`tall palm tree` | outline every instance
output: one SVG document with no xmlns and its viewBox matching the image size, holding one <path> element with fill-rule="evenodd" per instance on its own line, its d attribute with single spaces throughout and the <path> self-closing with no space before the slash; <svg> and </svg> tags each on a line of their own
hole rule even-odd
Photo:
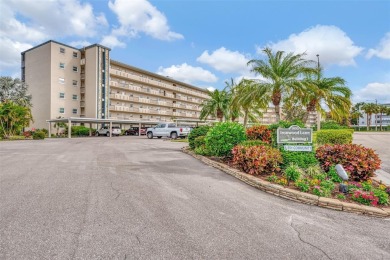
<svg viewBox="0 0 390 260">
<path fill-rule="evenodd" d="M 351 98 L 352 92 L 346 85 L 345 80 L 340 77 L 335 77 L 327 78 L 323 77 L 323 73 L 322 68 L 318 67 L 316 73 L 307 75 L 303 82 L 305 87 L 304 90 L 304 94 L 301 93 L 302 102 L 306 107 L 307 115 L 312 112 L 317 111 L 317 117 L 319 118 L 325 113 L 325 109 L 322 106 L 322 104 L 326 105 L 329 110 L 330 116 L 336 121 L 340 122 L 349 116 L 351 105 Z M 319 119 L 318 121 L 317 129 L 320 129 Z"/>
<path fill-rule="evenodd" d="M 266 109 L 268 105 L 269 101 L 269 96 L 267 96 L 267 88 L 264 87 L 259 83 L 254 80 L 242 79 L 235 87 L 234 95 L 232 99 L 232 105 L 239 108 L 239 110 L 243 112 L 244 120 L 244 126 L 248 125 L 247 124 L 249 119 L 254 122 L 259 122 L 258 118 L 262 116 L 262 110 Z"/>
<path fill-rule="evenodd" d="M 233 100 L 237 93 L 237 85 L 231 77 L 230 83 L 229 81 L 225 81 L 225 85 L 224 92 L 225 90 L 228 96 L 229 102 L 228 110 L 225 116 L 226 121 L 227 120 L 231 120 L 233 122 L 241 115 L 240 111 L 240 107 L 235 103 L 233 103 Z"/>
<path fill-rule="evenodd" d="M 297 91 L 302 88 L 301 80 L 299 78 L 306 73 L 314 73 L 315 69 L 310 65 L 314 64 L 314 61 L 306 60 L 304 59 L 305 53 L 299 54 L 290 53 L 286 54 L 282 51 L 278 51 L 274 54 L 271 49 L 267 48 L 263 50 L 267 57 L 266 60 L 258 60 L 254 59 L 249 61 L 248 64 L 252 66 L 251 71 L 265 78 L 265 82 L 259 85 L 259 88 L 266 88 L 268 93 L 270 91 L 270 99 L 275 108 L 276 117 L 277 121 L 280 121 L 280 105 L 282 100 L 287 96 L 291 95 L 294 90 Z"/>
<path fill-rule="evenodd" d="M 372 113 L 373 114 L 377 113 L 378 109 L 378 106 L 376 104 L 372 103 L 366 103 L 362 105 L 361 109 L 366 113 L 367 117 L 367 130 L 368 132 L 371 124 Z"/>
<path fill-rule="evenodd" d="M 377 113 L 379 113 L 380 117 L 380 131 L 382 131 L 382 115 L 386 114 L 384 115 L 386 115 L 390 114 L 390 108 L 384 105 L 378 105 Z"/>
<path fill-rule="evenodd" d="M 200 113 L 200 119 L 206 119 L 209 115 L 216 117 L 222 122 L 222 119 L 227 115 L 230 101 L 229 102 L 229 97 L 228 93 L 224 90 L 221 91 L 216 89 L 216 90 L 212 91 L 208 91 L 208 94 L 210 98 L 205 100 L 204 101 L 201 105 L 202 109 Z"/>
</svg>

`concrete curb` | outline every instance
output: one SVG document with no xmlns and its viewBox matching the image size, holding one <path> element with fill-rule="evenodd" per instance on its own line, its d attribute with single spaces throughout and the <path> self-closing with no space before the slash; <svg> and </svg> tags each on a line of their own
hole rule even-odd
<svg viewBox="0 0 390 260">
<path fill-rule="evenodd" d="M 245 173 L 221 163 L 212 160 L 200 155 L 196 154 L 187 147 L 183 147 L 182 151 L 207 164 L 237 178 L 251 186 L 266 192 L 283 198 L 302 203 L 342 211 L 382 218 L 386 218 L 390 217 L 390 208 L 384 208 L 384 209 L 344 202 L 334 199 L 322 197 L 319 197 L 315 195 L 294 190 L 277 185 Z"/>
</svg>

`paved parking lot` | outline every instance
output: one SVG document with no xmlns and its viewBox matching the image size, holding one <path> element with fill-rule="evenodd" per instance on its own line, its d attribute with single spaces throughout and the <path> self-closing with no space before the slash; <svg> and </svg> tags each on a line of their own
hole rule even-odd
<svg viewBox="0 0 390 260">
<path fill-rule="evenodd" d="M 378 176 L 377 178 L 381 180 L 390 186 L 390 133 L 385 133 L 359 132 L 355 132 L 353 138 L 353 142 L 357 144 L 361 144 L 367 147 L 374 149 L 378 154 L 381 160 L 381 169 L 376 172 Z"/>
<path fill-rule="evenodd" d="M 220 171 L 210 167 L 181 152 L 182 143 L 175 143 L 161 139 L 150 139 L 133 137 L 101 137 L 62 139 L 51 139 L 32 141 L 0 142 L 0 214 L 0 259 L 390 259 L 390 221 L 330 210 L 288 201 L 255 189 Z"/>
</svg>

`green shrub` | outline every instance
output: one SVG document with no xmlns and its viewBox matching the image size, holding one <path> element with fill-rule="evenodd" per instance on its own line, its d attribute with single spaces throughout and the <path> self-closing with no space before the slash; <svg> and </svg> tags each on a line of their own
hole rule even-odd
<svg viewBox="0 0 390 260">
<path fill-rule="evenodd" d="M 272 140 L 272 131 L 267 128 L 269 127 L 262 125 L 256 125 L 247 129 L 246 132 L 247 138 L 250 140 L 260 140 L 264 142 L 265 143 L 270 144 Z"/>
<path fill-rule="evenodd" d="M 269 144 L 262 142 L 264 141 L 258 140 L 248 140 L 241 142 L 240 145 L 248 147 L 251 146 L 267 145 Z"/>
<path fill-rule="evenodd" d="M 199 137 L 195 138 L 194 143 L 195 148 L 199 147 L 203 145 L 204 147 L 205 143 L 205 136 L 197 136 Z"/>
<path fill-rule="evenodd" d="M 42 131 L 36 131 L 34 132 L 33 133 L 33 138 L 34 140 L 45 139 L 46 134 Z"/>
<path fill-rule="evenodd" d="M 89 131 L 91 130 L 87 127 L 83 126 L 73 126 L 71 127 L 72 135 L 81 136 L 89 136 Z M 93 128 L 92 131 L 93 134 L 95 132 Z"/>
<path fill-rule="evenodd" d="M 343 130 L 321 130 L 317 131 L 316 137 L 316 141 L 318 145 L 327 144 L 348 144 L 352 143 L 352 138 L 353 132 L 347 129 Z"/>
<path fill-rule="evenodd" d="M 375 170 L 379 169 L 381 161 L 378 155 L 374 151 L 373 149 L 362 147 L 364 146 L 353 144 L 344 144 L 340 145 L 324 145 L 318 148 L 316 152 L 316 156 L 319 161 L 322 168 L 327 173 L 332 165 L 341 164 L 347 173 L 348 172 L 351 180 L 360 181 L 367 180 L 374 175 Z"/>
<path fill-rule="evenodd" d="M 218 123 L 212 128 L 208 131 L 205 138 L 206 146 L 207 150 L 210 151 L 210 155 L 217 156 L 227 156 L 231 155 L 231 151 L 234 146 L 246 140 L 246 136 L 244 126 L 241 124 L 233 122 L 224 122 L 222 123 Z"/>
<path fill-rule="evenodd" d="M 378 197 L 378 203 L 382 205 L 386 205 L 389 204 L 389 196 L 386 192 L 386 191 L 379 189 L 374 189 L 373 192 L 376 197 Z"/>
<path fill-rule="evenodd" d="M 210 128 L 210 126 L 200 126 L 198 127 L 193 129 L 188 136 L 189 145 L 191 149 L 195 149 L 195 145 L 194 142 L 197 137 L 202 136 L 206 136 L 206 135 Z"/>
<path fill-rule="evenodd" d="M 245 172 L 249 174 L 255 175 L 266 174 L 275 174 L 280 172 L 279 164 L 283 161 L 279 150 L 268 146 L 251 146 L 247 147 L 240 145 L 238 145 L 233 148 L 232 152 L 233 156 L 233 164 L 241 168 Z"/>
<path fill-rule="evenodd" d="M 194 150 L 195 153 L 201 155 L 207 156 L 211 154 L 210 153 L 207 149 L 205 145 L 201 145 L 201 146 L 196 147 Z"/>
<path fill-rule="evenodd" d="M 346 199 L 346 196 L 343 194 L 337 194 L 337 199 L 344 200 Z"/>
<path fill-rule="evenodd" d="M 320 166 L 318 165 L 320 164 L 315 164 L 317 165 L 311 165 L 306 168 L 304 172 L 304 175 L 311 178 L 314 178 L 319 175 L 323 174 L 323 172 Z"/>
<path fill-rule="evenodd" d="M 304 169 L 308 168 L 310 166 L 318 164 L 318 160 L 316 159 L 315 154 L 314 152 L 299 152 L 287 151 L 283 149 L 281 149 L 281 151 L 283 159 L 283 163 L 282 167 L 286 167 L 292 163 L 293 163 Z"/>
<path fill-rule="evenodd" d="M 294 181 L 294 182 L 301 178 L 301 169 L 297 165 L 292 163 L 285 169 L 284 173 L 288 181 Z"/>
<path fill-rule="evenodd" d="M 277 182 L 279 178 L 274 174 L 271 175 L 266 178 L 267 181 L 274 183 Z"/>
<path fill-rule="evenodd" d="M 322 121 L 321 124 L 321 130 L 324 129 L 346 129 L 349 127 L 341 125 L 338 123 L 332 120 L 327 120 L 329 121 Z M 315 125 L 314 129 L 317 130 L 317 125 Z"/>
<path fill-rule="evenodd" d="M 329 168 L 329 171 L 327 173 L 328 178 L 332 181 L 337 183 L 341 183 L 343 181 L 339 175 L 338 175 L 334 165 Z"/>
<path fill-rule="evenodd" d="M 323 180 L 325 181 L 321 181 L 320 186 L 314 186 L 312 191 L 313 193 L 314 194 L 321 197 L 330 197 L 334 188 L 335 187 L 333 182 L 329 180 Z"/>
<path fill-rule="evenodd" d="M 299 188 L 300 191 L 304 192 L 308 192 L 310 188 L 310 186 L 307 180 L 308 179 L 304 179 L 300 180 L 299 179 L 296 183 L 295 181 L 295 185 L 298 189 Z"/>
<path fill-rule="evenodd" d="M 25 140 L 26 138 L 26 137 L 22 135 L 23 136 L 9 136 L 8 139 L 11 140 Z"/>
</svg>

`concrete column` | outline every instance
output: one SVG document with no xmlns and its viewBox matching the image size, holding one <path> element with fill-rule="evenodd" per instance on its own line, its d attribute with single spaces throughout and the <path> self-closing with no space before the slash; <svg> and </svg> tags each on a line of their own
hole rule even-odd
<svg viewBox="0 0 390 260">
<path fill-rule="evenodd" d="M 109 131 L 110 135 L 108 136 L 112 137 L 112 121 L 110 121 L 109 126 Z"/>
<path fill-rule="evenodd" d="M 71 138 L 71 120 L 72 119 L 68 118 L 68 138 Z"/>
<path fill-rule="evenodd" d="M 48 134 L 49 136 L 47 137 L 51 138 L 51 122 L 48 122 L 49 126 L 48 130 Z"/>
<path fill-rule="evenodd" d="M 139 130 L 138 136 L 141 136 L 141 123 L 139 123 L 139 129 L 138 132 Z"/>
<path fill-rule="evenodd" d="M 89 123 L 89 135 L 91 138 L 92 134 L 92 123 Z"/>
</svg>

